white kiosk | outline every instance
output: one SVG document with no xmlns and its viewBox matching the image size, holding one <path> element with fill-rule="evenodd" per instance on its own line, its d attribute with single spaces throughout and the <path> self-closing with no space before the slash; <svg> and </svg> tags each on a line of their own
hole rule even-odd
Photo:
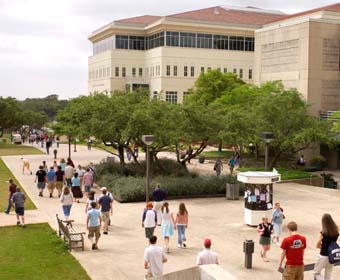
<svg viewBox="0 0 340 280">
<path fill-rule="evenodd" d="M 274 168 L 274 172 L 262 172 L 254 171 L 242 172 L 238 173 L 237 178 L 238 181 L 245 183 L 245 192 L 244 196 L 245 202 L 245 213 L 244 220 L 245 224 L 252 226 L 257 226 L 261 221 L 262 216 L 265 215 L 269 218 L 271 217 L 273 206 L 273 183 L 280 182 L 281 176 Z"/>
</svg>

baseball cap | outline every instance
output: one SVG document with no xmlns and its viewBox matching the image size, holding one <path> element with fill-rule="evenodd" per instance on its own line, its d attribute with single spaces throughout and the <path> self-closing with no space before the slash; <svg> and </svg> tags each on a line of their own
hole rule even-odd
<svg viewBox="0 0 340 280">
<path fill-rule="evenodd" d="M 204 240 L 204 246 L 206 247 L 210 247 L 211 245 L 211 240 L 207 238 L 207 239 Z"/>
<path fill-rule="evenodd" d="M 105 187 L 100 188 L 101 191 L 107 191 L 107 188 Z"/>
</svg>

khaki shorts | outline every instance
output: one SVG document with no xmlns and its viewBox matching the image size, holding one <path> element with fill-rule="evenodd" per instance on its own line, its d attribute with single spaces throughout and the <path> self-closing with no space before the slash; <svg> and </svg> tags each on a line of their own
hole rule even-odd
<svg viewBox="0 0 340 280">
<path fill-rule="evenodd" d="M 101 234 L 100 233 L 100 227 L 98 226 L 94 227 L 89 227 L 89 231 L 88 238 L 93 238 L 95 235 L 96 240 L 98 240 Z"/>
<path fill-rule="evenodd" d="M 303 280 L 304 278 L 304 266 L 302 265 L 298 266 L 290 265 L 286 265 L 283 275 L 283 279 L 288 280 Z"/>
<path fill-rule="evenodd" d="M 107 212 L 101 212 L 101 216 L 102 220 L 104 223 L 108 223 L 110 219 L 110 212 L 109 211 Z"/>
<path fill-rule="evenodd" d="M 55 183 L 53 182 L 48 182 L 47 187 L 49 190 L 53 190 L 55 187 Z"/>
<path fill-rule="evenodd" d="M 59 190 L 57 191 L 62 191 L 63 186 L 63 182 L 57 181 L 56 184 L 56 188 Z"/>
<path fill-rule="evenodd" d="M 27 163 L 23 163 L 23 168 L 31 169 L 30 168 L 30 163 L 26 162 Z"/>
</svg>

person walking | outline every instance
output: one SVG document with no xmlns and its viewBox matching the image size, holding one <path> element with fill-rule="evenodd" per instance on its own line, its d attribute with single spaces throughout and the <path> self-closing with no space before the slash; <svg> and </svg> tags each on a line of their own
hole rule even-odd
<svg viewBox="0 0 340 280">
<path fill-rule="evenodd" d="M 219 159 L 217 159 L 214 165 L 214 171 L 216 172 L 216 176 L 220 176 L 223 169 L 223 164 L 221 160 Z"/>
<path fill-rule="evenodd" d="M 72 186 L 71 190 L 75 201 L 77 201 L 78 204 L 79 202 L 79 198 L 80 200 L 83 196 L 80 186 L 80 179 L 78 177 L 78 173 L 74 173 L 74 175 L 72 179 Z"/>
<path fill-rule="evenodd" d="M 55 187 L 56 177 L 56 173 L 53 166 L 52 165 L 47 173 L 47 186 L 49 193 L 50 198 L 54 197 L 53 196 L 53 194 Z"/>
<path fill-rule="evenodd" d="M 51 146 L 51 143 L 47 137 L 46 142 L 46 151 L 47 155 L 49 155 L 49 151 Z"/>
<path fill-rule="evenodd" d="M 279 238 L 282 231 L 282 225 L 284 216 L 279 202 L 277 202 L 276 204 L 275 202 L 275 207 L 273 212 L 272 215 L 272 223 L 274 231 L 273 242 L 275 244 L 281 245 L 279 243 Z"/>
<path fill-rule="evenodd" d="M 78 173 L 78 176 L 80 180 L 80 187 L 82 191 L 83 188 L 83 177 L 85 173 L 85 171 L 81 165 L 80 164 L 77 166 L 76 173 Z"/>
<path fill-rule="evenodd" d="M 267 259 L 267 253 L 270 249 L 271 241 L 272 228 L 272 224 L 268 222 L 268 218 L 265 216 L 262 217 L 262 222 L 258 225 L 257 229 L 260 235 L 260 239 L 259 244 L 262 245 L 262 248 L 260 252 L 261 258 L 264 259 L 262 260 L 266 262 L 270 261 Z"/>
<path fill-rule="evenodd" d="M 88 150 L 91 150 L 92 143 L 92 139 L 90 138 L 88 138 L 87 142 L 87 146 Z"/>
<path fill-rule="evenodd" d="M 62 207 L 66 222 L 67 221 L 68 221 L 70 214 L 71 209 L 73 204 L 73 197 L 72 192 L 71 192 L 69 187 L 65 186 L 62 191 L 62 193 L 60 197 L 60 200 L 62 204 Z"/>
<path fill-rule="evenodd" d="M 304 264 L 303 260 L 304 256 L 304 251 L 307 245 L 305 237 L 297 233 L 298 228 L 297 224 L 293 221 L 287 224 L 287 228 L 289 233 L 289 237 L 284 238 L 281 244 L 282 251 L 278 269 L 280 272 L 284 259 L 286 259 L 286 262 L 283 274 L 284 280 L 304 280 Z"/>
<path fill-rule="evenodd" d="M 47 176 L 46 172 L 41 164 L 39 167 L 39 169 L 36 173 L 35 181 L 33 182 L 37 183 L 37 187 L 39 192 L 39 196 L 42 197 L 43 197 L 43 192 L 45 188 L 47 180 Z"/>
<path fill-rule="evenodd" d="M 235 161 L 234 158 L 231 158 L 228 163 L 231 177 L 233 174 L 234 169 L 235 165 Z"/>
<path fill-rule="evenodd" d="M 157 223 L 157 214 L 155 210 L 153 210 L 153 206 L 152 202 L 148 202 L 146 206 L 146 209 L 144 209 L 142 217 L 142 227 L 144 227 L 145 231 L 145 237 L 148 239 L 152 236 L 154 235 L 154 231 Z"/>
<path fill-rule="evenodd" d="M 12 202 L 11 200 L 13 195 L 16 191 L 17 190 L 17 186 L 14 182 L 13 179 L 9 179 L 9 192 L 8 201 L 8 205 L 5 211 L 6 214 L 9 214 L 12 206 Z"/>
<path fill-rule="evenodd" d="M 71 163 L 67 163 L 66 167 L 65 168 L 65 177 L 67 186 L 70 187 L 72 186 L 72 180 L 74 173 L 74 168 L 69 164 Z"/>
<path fill-rule="evenodd" d="M 316 261 L 314 268 L 314 276 L 316 280 L 330 280 L 333 268 L 334 265 L 329 262 L 328 255 L 328 249 L 332 241 L 337 241 L 339 236 L 339 229 L 337 225 L 332 218 L 331 214 L 323 214 L 321 221 L 322 228 L 318 236 L 316 247 L 320 249 L 320 253 Z M 321 276 L 321 271 L 325 268 L 324 277 Z"/>
<path fill-rule="evenodd" d="M 96 203 L 92 201 L 91 205 L 91 209 L 87 212 L 87 218 L 86 223 L 87 229 L 89 232 L 88 237 L 92 244 L 92 250 L 94 250 L 98 249 L 98 242 L 101 234 L 100 233 L 100 226 L 102 222 L 100 212 L 96 207 Z"/>
<path fill-rule="evenodd" d="M 30 164 L 28 160 L 22 157 L 21 156 L 22 168 L 22 173 L 24 174 L 26 168 L 29 172 L 30 174 L 31 176 L 32 174 L 32 172 L 30 168 Z"/>
<path fill-rule="evenodd" d="M 19 225 L 21 224 L 24 229 L 25 227 L 24 206 L 26 198 L 24 194 L 21 192 L 20 187 L 17 187 L 16 190 L 11 199 L 12 203 L 15 208 L 15 210 L 17 221 L 17 225 Z"/>
<path fill-rule="evenodd" d="M 95 202 L 97 206 L 95 207 L 98 208 L 98 199 L 95 198 L 95 192 L 93 191 L 91 191 L 88 196 L 85 208 L 85 213 L 87 213 L 91 208 L 91 203 L 94 202 Z"/>
<path fill-rule="evenodd" d="M 204 249 L 198 254 L 196 263 L 199 265 L 215 264 L 219 265 L 217 253 L 212 250 L 211 249 L 211 240 L 209 239 L 205 239 L 204 242 Z"/>
<path fill-rule="evenodd" d="M 60 140 L 59 136 L 57 136 L 56 139 L 57 148 L 59 148 Z"/>
<path fill-rule="evenodd" d="M 168 202 L 164 202 L 162 207 L 161 210 L 162 223 L 161 226 L 162 235 L 164 239 L 165 243 L 165 248 L 167 253 L 171 252 L 170 251 L 169 242 L 170 244 L 170 237 L 173 236 L 174 232 L 174 218 L 172 213 L 169 208 L 169 204 Z"/>
<path fill-rule="evenodd" d="M 149 247 L 146 248 L 144 254 L 144 268 L 147 269 L 147 273 L 146 278 L 150 278 L 160 276 L 164 275 L 163 274 L 163 264 L 168 261 L 161 247 L 157 245 L 157 237 L 152 235 L 149 239 Z"/>
<path fill-rule="evenodd" d="M 188 212 L 184 203 L 183 202 L 179 204 L 179 210 L 177 214 L 176 213 L 176 217 L 174 225 L 175 225 L 175 229 L 177 229 L 178 239 L 178 247 L 181 248 L 185 248 L 187 247 L 185 241 L 186 243 L 186 238 L 185 231 L 188 226 Z"/>
<path fill-rule="evenodd" d="M 113 201 L 111 197 L 107 195 L 107 190 L 104 186 L 102 189 L 101 187 L 102 193 L 103 195 L 99 198 L 98 203 L 101 207 L 101 216 L 103 224 L 103 234 L 108 234 L 108 224 L 110 219 L 110 215 L 112 215 L 112 203 Z"/>
<path fill-rule="evenodd" d="M 60 161 L 59 165 L 61 166 L 61 170 L 65 172 L 66 164 L 66 162 L 64 158 L 63 157 Z"/>
<path fill-rule="evenodd" d="M 157 184 L 155 190 L 152 195 L 153 197 L 154 203 L 153 210 L 155 210 L 157 214 L 157 223 L 160 227 L 162 219 L 161 216 L 161 208 L 164 202 L 165 197 L 166 199 L 166 195 L 165 191 L 160 188 L 160 184 Z"/>
<path fill-rule="evenodd" d="M 56 188 L 58 192 L 58 197 L 60 197 L 62 192 L 63 187 L 65 180 L 64 171 L 62 171 L 61 166 L 57 166 L 56 177 Z"/>
<path fill-rule="evenodd" d="M 87 195 L 90 193 L 92 185 L 93 185 L 93 175 L 91 171 L 90 173 L 90 169 L 89 166 L 86 170 L 86 171 L 83 176 L 84 193 Z"/>
</svg>

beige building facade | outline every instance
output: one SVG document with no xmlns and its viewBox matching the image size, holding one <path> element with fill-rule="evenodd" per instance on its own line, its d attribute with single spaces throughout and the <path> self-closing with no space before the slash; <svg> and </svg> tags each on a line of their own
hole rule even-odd
<svg viewBox="0 0 340 280">
<path fill-rule="evenodd" d="M 88 86 L 90 95 L 97 92 L 112 92 L 116 90 L 134 90 L 139 87 L 148 88 L 152 97 L 174 103 L 181 103 L 185 95 L 194 84 L 200 73 L 213 69 L 219 69 L 222 73 L 231 72 L 236 74 L 246 82 L 253 83 L 254 55 L 254 40 L 255 30 L 259 28 L 265 23 L 283 17 L 282 13 L 251 8 L 242 8 L 214 7 L 206 9 L 163 17 L 151 16 L 145 16 L 115 21 L 90 34 L 89 39 L 93 44 L 93 56 L 89 57 L 89 75 Z"/>
</svg>

